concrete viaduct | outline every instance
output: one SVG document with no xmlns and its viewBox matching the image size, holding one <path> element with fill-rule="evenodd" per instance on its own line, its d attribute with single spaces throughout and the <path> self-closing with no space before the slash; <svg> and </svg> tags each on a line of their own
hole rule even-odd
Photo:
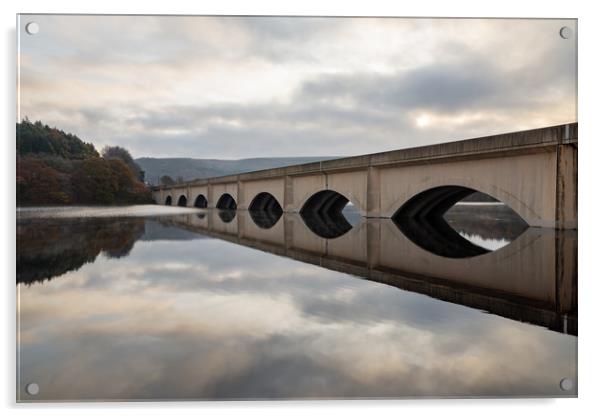
<svg viewBox="0 0 602 417">
<path fill-rule="evenodd" d="M 413 148 L 378 153 L 192 181 L 172 186 L 163 186 L 153 189 L 153 199 L 160 204 L 207 208 L 254 210 L 276 210 L 291 212 L 341 210 L 350 200 L 364 217 L 375 218 L 409 217 L 443 212 L 473 191 L 481 191 L 504 203 L 515 211 L 529 226 L 562 229 L 577 229 L 577 159 L 578 123 L 561 125 Z"/>
</svg>

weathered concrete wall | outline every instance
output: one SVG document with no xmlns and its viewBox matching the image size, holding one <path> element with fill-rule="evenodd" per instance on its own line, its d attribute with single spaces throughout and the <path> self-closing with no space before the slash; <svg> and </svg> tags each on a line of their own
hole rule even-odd
<svg viewBox="0 0 602 417">
<path fill-rule="evenodd" d="M 558 146 L 557 154 L 556 197 L 556 209 L 557 227 L 563 229 L 576 229 L 578 224 L 577 206 L 578 194 L 578 180 L 577 143 L 569 145 L 562 145 Z"/>
<path fill-rule="evenodd" d="M 167 197 L 171 196 L 172 201 L 172 205 L 177 205 L 178 200 L 181 195 L 183 195 L 188 198 L 188 194 L 187 185 L 182 185 L 184 186 L 161 189 L 160 192 L 153 192 L 153 197 L 157 204 L 165 204 Z"/>
<path fill-rule="evenodd" d="M 364 169 L 357 171 L 348 171 L 331 173 L 327 174 L 326 178 L 328 185 L 328 189 L 335 191 L 341 194 L 354 204 L 363 216 L 367 216 L 368 173 L 368 169 Z"/>
<path fill-rule="evenodd" d="M 410 165 L 380 169 L 380 217 L 390 218 L 405 202 L 419 193 L 438 186 L 451 185 L 462 186 L 486 193 L 506 204 L 516 212 L 531 226 L 544 227 L 555 227 L 555 219 L 556 158 L 556 153 L 553 149 L 542 152 L 516 155 L 502 155 L 496 158 L 443 161 L 422 165 Z"/>
<path fill-rule="evenodd" d="M 326 175 L 319 173 L 317 174 L 303 175 L 291 177 L 292 185 L 292 194 L 290 202 L 284 208 L 285 211 L 292 212 L 298 212 L 302 208 L 304 203 L 314 194 L 320 191 L 327 189 Z"/>
<path fill-rule="evenodd" d="M 261 180 L 240 181 L 239 195 L 238 208 L 243 209 L 248 209 L 254 198 L 261 192 L 266 192 L 272 194 L 277 200 L 281 207 L 284 207 L 284 192 L 285 182 L 284 176 L 280 178 L 277 178 Z"/>
<path fill-rule="evenodd" d="M 194 204 L 196 199 L 199 195 L 203 195 L 208 201 L 208 186 L 206 185 L 190 185 L 188 193 L 189 191 L 188 206 L 190 207 L 194 207 Z"/>
<path fill-rule="evenodd" d="M 238 197 L 238 182 L 221 182 L 215 184 L 211 183 L 209 186 L 209 190 L 208 192 L 209 196 L 208 201 L 208 207 L 215 208 L 221 196 L 225 194 L 229 194 L 233 197 L 237 204 L 239 200 Z"/>
</svg>

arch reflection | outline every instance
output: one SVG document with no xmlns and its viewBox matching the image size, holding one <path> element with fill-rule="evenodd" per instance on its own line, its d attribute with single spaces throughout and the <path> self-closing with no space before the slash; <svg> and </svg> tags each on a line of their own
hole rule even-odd
<svg viewBox="0 0 602 417">
<path fill-rule="evenodd" d="M 424 250 L 413 242 L 389 219 L 369 219 L 363 221 L 339 239 L 331 240 L 319 236 L 308 230 L 305 219 L 295 213 L 284 213 L 279 226 L 268 230 L 256 227 L 251 220 L 251 212 L 238 212 L 240 221 L 226 225 L 220 222 L 200 223 L 195 216 L 180 217 L 178 221 L 181 226 L 202 234 L 338 271 L 454 303 L 485 311 L 515 320 L 536 324 L 560 332 L 577 334 L 577 305 L 576 232 L 536 228 L 522 230 L 520 236 L 503 248 L 477 257 L 457 258 L 443 257 Z M 563 270 L 556 269 L 556 259 L 563 259 Z M 508 235 L 501 228 L 494 233 L 500 238 Z M 514 226 L 507 226 L 511 232 Z"/>
<path fill-rule="evenodd" d="M 237 213 L 236 210 L 219 210 L 218 213 L 219 218 L 225 223 L 230 223 L 235 218 Z"/>
<path fill-rule="evenodd" d="M 126 257 L 137 239 L 179 240 L 182 234 L 173 232 L 177 228 L 196 233 L 200 237 L 209 236 L 345 273 L 492 313 L 515 320 L 531 323 L 564 333 L 577 334 L 577 232 L 532 227 L 521 231 L 520 236 L 503 248 L 480 256 L 460 259 L 438 256 L 417 246 L 390 219 L 367 219 L 338 239 L 329 240 L 312 233 L 298 214 L 284 213 L 278 225 L 269 229 L 256 227 L 249 212 L 241 212 L 209 210 L 206 216 L 196 213 L 149 219 L 135 218 L 93 218 L 29 220 L 17 222 L 17 283 L 42 282 L 93 261 L 102 252 L 111 257 Z M 461 208 L 451 208 L 449 222 L 458 230 L 472 230 L 474 234 L 486 233 L 470 224 L 458 226 L 462 214 L 471 219 L 476 216 L 463 213 Z M 499 239 L 519 230 L 508 222 L 506 228 L 491 229 Z M 152 222 L 170 226 L 158 228 Z M 233 221 L 237 213 L 242 218 Z M 493 217 L 500 218 L 496 211 Z"/>
<path fill-rule="evenodd" d="M 461 222 L 471 218 L 479 220 L 479 226 L 481 230 L 505 228 L 505 223 L 490 215 L 480 218 L 474 215 L 484 211 L 454 209 L 451 214 L 447 214 L 451 208 L 456 206 L 462 200 L 476 193 L 476 191 L 465 187 L 455 186 L 443 186 L 427 190 L 411 198 L 397 212 L 392 219 L 399 229 L 414 243 L 420 247 L 436 255 L 451 258 L 464 258 L 473 257 L 489 253 L 492 249 L 478 239 L 471 239 L 471 233 L 457 229 L 451 225 L 459 225 L 458 218 Z M 486 209 L 488 204 L 492 204 L 508 223 L 514 224 L 513 233 L 505 236 L 510 241 L 516 239 L 527 227 L 526 223 L 508 207 L 489 196 L 483 195 L 488 201 L 482 203 Z"/>
</svg>

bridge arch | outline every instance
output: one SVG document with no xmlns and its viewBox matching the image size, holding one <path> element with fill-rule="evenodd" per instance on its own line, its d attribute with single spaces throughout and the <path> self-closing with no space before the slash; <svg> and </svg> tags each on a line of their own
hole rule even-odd
<svg viewBox="0 0 602 417">
<path fill-rule="evenodd" d="M 384 217 L 394 218 L 400 214 L 404 206 L 412 200 L 417 204 L 423 197 L 434 198 L 430 191 L 431 190 L 447 188 L 445 192 L 446 198 L 441 203 L 445 202 L 449 203 L 448 199 L 455 200 L 448 208 L 452 206 L 458 201 L 470 194 L 476 191 L 486 194 L 504 204 L 511 209 L 528 224 L 532 226 L 540 225 L 542 220 L 541 215 L 527 202 L 521 200 L 513 193 L 495 184 L 482 183 L 478 180 L 466 178 L 432 178 L 427 181 L 422 181 L 418 184 L 413 184 L 407 189 L 400 193 L 400 195 L 392 204 L 388 205 L 389 209 L 383 213 Z M 444 205 L 437 204 L 438 210 L 442 210 Z M 437 193 L 440 197 L 443 195 Z M 430 200 L 434 203 L 436 200 Z"/>
<path fill-rule="evenodd" d="M 281 217 L 283 213 L 282 207 L 274 196 L 267 192 L 260 192 L 255 197 L 249 206 L 248 210 L 253 221 L 258 227 L 265 229 L 269 229 L 275 225 Z"/>
<path fill-rule="evenodd" d="M 332 189 L 325 189 L 316 192 L 307 198 L 304 203 L 303 203 L 299 212 L 307 214 L 311 212 L 322 213 L 333 213 L 342 211 L 345 206 L 350 202 L 359 209 L 359 205 L 352 201 L 344 195 Z"/>
<path fill-rule="evenodd" d="M 303 214 L 309 214 L 310 212 L 317 213 L 337 213 L 343 210 L 349 201 L 349 199 L 342 194 L 332 190 L 323 190 L 317 192 L 307 199 L 301 208 L 300 213 Z"/>
<path fill-rule="evenodd" d="M 281 204 L 278 201 L 275 196 L 267 192 L 262 192 L 256 195 L 249 206 L 249 211 L 266 211 L 274 213 L 282 213 L 283 211 Z"/>
<path fill-rule="evenodd" d="M 304 192 L 295 198 L 295 211 L 301 212 L 305 209 L 307 209 L 316 202 L 315 198 L 319 193 L 328 194 L 335 193 L 343 197 L 346 201 L 351 203 L 364 217 L 367 213 L 365 201 L 363 200 L 363 196 L 359 195 L 350 190 L 345 190 L 340 187 L 330 185 L 326 188 L 323 184 L 318 186 L 311 186 L 306 188 L 303 186 L 299 188 L 305 188 Z"/>
<path fill-rule="evenodd" d="M 222 194 L 218 201 L 215 207 L 221 210 L 236 210 L 237 208 L 237 204 L 234 198 L 229 193 L 226 193 Z"/>
<path fill-rule="evenodd" d="M 187 199 L 185 195 L 182 195 L 178 198 L 177 205 L 181 207 L 186 207 L 187 205 Z"/>
<path fill-rule="evenodd" d="M 194 207 L 199 208 L 207 208 L 208 203 L 206 198 L 203 194 L 199 194 L 196 198 L 194 202 Z"/>
<path fill-rule="evenodd" d="M 171 195 L 168 195 L 165 200 L 165 205 L 170 206 L 172 205 L 172 199 Z"/>
<path fill-rule="evenodd" d="M 467 187 L 453 186 L 441 186 L 428 189 L 413 196 L 402 205 L 392 217 L 395 218 L 413 218 L 442 217 L 454 204 L 477 191 Z"/>
</svg>

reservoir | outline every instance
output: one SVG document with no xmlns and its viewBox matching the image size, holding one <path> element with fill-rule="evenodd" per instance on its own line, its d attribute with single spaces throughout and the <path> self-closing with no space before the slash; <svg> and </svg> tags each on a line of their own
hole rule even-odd
<svg viewBox="0 0 602 417">
<path fill-rule="evenodd" d="M 455 205 L 445 217 L 449 228 L 427 233 L 422 228 L 385 219 L 365 219 L 346 209 L 345 219 L 308 219 L 290 212 L 272 216 L 252 212 L 156 206 L 40 208 L 19 209 L 17 215 L 18 401 L 292 399 L 532 396 L 577 396 L 577 231 L 526 227 L 512 221 L 498 204 L 464 203 Z M 38 383 L 39 394 L 28 395 L 25 386 Z M 560 389 L 563 378 L 574 382 L 568 389 Z"/>
</svg>

